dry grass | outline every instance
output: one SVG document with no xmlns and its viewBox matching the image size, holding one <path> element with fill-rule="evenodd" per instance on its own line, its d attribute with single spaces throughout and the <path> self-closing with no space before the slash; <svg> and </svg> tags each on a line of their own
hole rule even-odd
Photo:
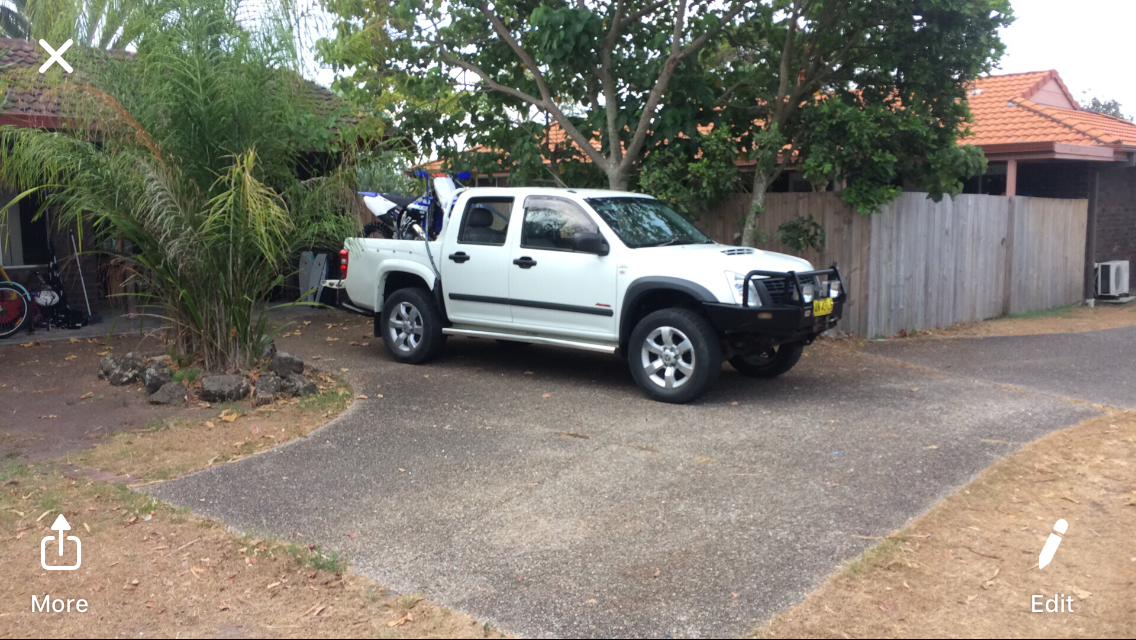
<svg viewBox="0 0 1136 640">
<path fill-rule="evenodd" d="M 331 385 L 320 393 L 302 398 L 282 400 L 255 409 L 247 402 L 211 407 L 212 412 L 205 420 L 176 417 L 153 421 L 144 429 L 116 434 L 110 441 L 78 454 L 66 456 L 62 462 L 110 473 L 140 482 L 151 482 L 167 480 L 204 468 L 233 461 L 298 437 L 303 437 L 337 415 L 352 402 L 352 394 L 345 386 Z"/>
<path fill-rule="evenodd" d="M 756 632 L 759 637 L 1131 637 L 1136 635 L 1136 465 L 1136 412 L 1114 411 L 1042 438 L 1015 454 L 994 464 L 966 487 L 837 572 L 821 588 Z M 1040 571 L 1037 558 L 1056 520 L 1064 517 L 1070 525 L 1051 565 Z M 1073 596 L 1073 613 L 1030 613 L 1033 594 Z"/>
<path fill-rule="evenodd" d="M 916 337 L 976 337 L 1062 333 L 1115 328 L 1136 325 L 1136 302 L 1124 306 L 1100 305 L 1094 307 L 1068 306 L 1042 311 L 1023 313 L 987 321 L 955 325 L 950 327 L 920 331 Z"/>
<path fill-rule="evenodd" d="M 0 470 L 0 562 L 6 573 L 0 585 L 0 636 L 7 637 L 472 637 L 496 637 L 501 634 L 470 618 L 414 596 L 394 596 L 363 578 L 339 573 L 341 562 L 297 539 L 288 543 L 233 535 L 220 523 L 204 520 L 118 485 L 70 479 L 38 468 L 11 465 Z M 39 567 L 39 543 L 58 512 L 65 514 L 83 545 L 83 563 L 78 571 L 48 572 Z M 88 600 L 89 612 L 64 614 L 32 613 L 31 596 Z"/>
</svg>

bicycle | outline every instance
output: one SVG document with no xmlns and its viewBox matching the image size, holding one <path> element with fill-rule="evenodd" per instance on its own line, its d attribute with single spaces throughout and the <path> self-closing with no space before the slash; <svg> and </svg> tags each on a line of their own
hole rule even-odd
<svg viewBox="0 0 1136 640">
<path fill-rule="evenodd" d="M 5 270 L 0 265 L 0 338 L 6 338 L 15 334 L 30 321 L 34 322 L 33 316 L 36 311 L 31 295 L 26 288 L 19 284 L 10 280 Z"/>
</svg>

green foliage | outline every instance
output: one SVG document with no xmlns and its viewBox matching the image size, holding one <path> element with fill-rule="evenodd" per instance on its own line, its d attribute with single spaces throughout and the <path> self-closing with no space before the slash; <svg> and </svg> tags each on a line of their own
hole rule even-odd
<svg viewBox="0 0 1136 640">
<path fill-rule="evenodd" d="M 1083 109 L 1094 112 L 1112 116 L 1118 118 L 1131 121 L 1131 117 L 1124 114 L 1122 110 L 1122 106 L 1116 99 L 1102 100 L 1094 96 L 1090 100 L 1085 100 L 1081 101 L 1080 105 Z"/>
<path fill-rule="evenodd" d="M 739 181 L 735 138 L 728 126 L 714 128 L 709 134 L 698 133 L 695 137 L 682 137 L 671 141 L 646 157 L 639 178 L 640 186 L 646 192 L 675 205 L 679 211 L 700 214 L 706 211 L 724 196 L 735 192 Z"/>
<path fill-rule="evenodd" d="M 405 173 L 413 166 L 414 162 L 404 138 L 389 138 L 373 148 L 360 153 L 356 160 L 356 177 L 358 189 L 365 192 L 373 192 L 407 194 L 415 194 L 422 192 L 422 185 L 416 180 Z"/>
<path fill-rule="evenodd" d="M 118 247 L 114 256 L 128 271 L 146 311 L 170 324 L 174 351 L 199 357 L 208 370 L 247 368 L 268 338 L 266 304 L 268 293 L 283 282 L 297 249 L 334 240 L 336 247 L 359 226 L 356 218 L 338 207 L 353 190 L 354 171 L 340 169 L 301 183 L 297 173 L 316 153 L 334 150 L 334 137 L 314 133 L 327 127 L 327 119 L 312 120 L 308 115 L 318 112 L 310 89 L 296 72 L 297 58 L 289 25 L 263 18 L 252 32 L 236 20 L 241 5 L 220 0 L 184 0 L 174 5 L 154 5 L 162 9 L 147 26 L 132 59 L 75 56 L 77 65 L 89 70 L 89 83 L 64 82 L 53 88 L 74 127 L 59 132 L 0 127 L 0 176 L 23 196 L 38 190 L 57 224 L 95 230 L 95 244 Z"/>
<path fill-rule="evenodd" d="M 174 382 L 184 382 L 193 383 L 200 374 L 201 370 L 198 368 L 183 368 L 173 372 L 171 377 Z"/>
<path fill-rule="evenodd" d="M 726 43 L 705 53 L 717 86 L 723 88 L 715 115 L 738 132 L 739 152 L 755 162 L 754 193 L 763 193 L 786 167 L 797 164 L 814 184 L 840 184 L 843 199 L 866 214 L 897 197 L 906 182 L 937 197 L 960 192 L 963 180 L 985 169 L 980 149 L 958 146 L 957 139 L 970 117 L 966 101 L 967 84 L 994 64 L 1005 50 L 997 32 L 1013 20 L 1007 0 L 830 0 L 823 2 L 787 2 L 763 5 L 758 16 L 728 30 Z M 742 242 L 751 245 L 756 229 L 753 216 L 762 208 L 756 196 Z"/>
<path fill-rule="evenodd" d="M 648 0 L 624 0 L 619 3 L 503 0 L 492 4 L 469 0 L 442 3 L 413 0 L 390 3 L 361 3 L 354 0 L 322 0 L 323 7 L 335 16 L 335 35 L 317 44 L 322 59 L 346 75 L 336 86 L 361 104 L 383 113 L 414 141 L 420 152 L 449 160 L 454 168 L 479 170 L 510 169 L 512 184 L 544 183 L 625 188 L 635 183 L 635 171 L 646 156 L 682 135 L 696 135 L 698 124 L 707 121 L 708 78 L 698 54 L 717 40 L 726 26 L 740 24 L 758 5 L 744 0 L 678 0 L 661 4 Z M 574 142 L 551 142 L 545 138 L 551 123 L 575 136 Z"/>
<path fill-rule="evenodd" d="M 813 218 L 811 213 L 807 217 L 799 216 L 783 223 L 778 228 L 779 234 L 778 239 L 787 246 L 798 252 L 811 248 L 821 252 L 824 248 L 827 235 L 822 225 Z"/>
<path fill-rule="evenodd" d="M 44 39 L 51 43 L 60 43 L 72 38 L 76 43 L 98 49 L 125 49 L 128 45 L 136 44 L 156 7 L 152 0 L 23 0 L 21 11 L 27 26 L 25 38 L 33 40 Z"/>
</svg>

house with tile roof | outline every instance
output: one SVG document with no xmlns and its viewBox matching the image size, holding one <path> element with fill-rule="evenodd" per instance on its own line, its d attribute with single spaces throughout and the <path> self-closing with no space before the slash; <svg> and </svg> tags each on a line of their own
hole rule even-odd
<svg viewBox="0 0 1136 640">
<path fill-rule="evenodd" d="M 1091 298 L 1093 264 L 1120 259 L 1136 263 L 1136 124 L 1123 119 L 1084 110 L 1079 105 L 1055 70 L 990 76 L 976 80 L 967 98 L 974 117 L 970 136 L 960 139 L 960 144 L 980 145 L 989 161 L 987 174 L 968 183 L 967 192 L 996 195 L 1088 199 L 1088 228 L 1086 240 L 1086 296 Z"/>
</svg>

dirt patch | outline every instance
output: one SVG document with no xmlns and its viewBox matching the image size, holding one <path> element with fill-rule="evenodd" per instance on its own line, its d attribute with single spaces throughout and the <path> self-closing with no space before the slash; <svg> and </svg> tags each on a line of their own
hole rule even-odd
<svg viewBox="0 0 1136 640">
<path fill-rule="evenodd" d="M 0 470 L 0 564 L 6 571 L 0 590 L 0 628 L 4 637 L 470 637 L 500 637 L 499 633 L 479 622 L 415 596 L 395 596 L 365 579 L 342 572 L 343 561 L 307 544 L 298 536 L 286 542 L 235 536 L 218 523 L 201 519 L 118 485 L 77 480 L 25 466 L 10 465 Z M 55 533 L 49 528 L 57 513 L 63 513 L 82 542 L 83 560 L 77 571 L 45 571 L 39 566 L 40 540 Z M 32 596 L 87 600 L 87 613 L 33 613 Z M 74 562 L 73 547 L 69 547 L 59 565 Z"/>
<path fill-rule="evenodd" d="M 1044 334 L 1089 331 L 1093 330 L 1117 328 L 1136 325 L 1136 302 L 1124 306 L 1104 305 L 1089 307 L 1073 305 L 1042 311 L 1019 314 L 981 322 L 966 323 L 944 328 L 919 331 L 915 337 L 977 337 Z"/>
<path fill-rule="evenodd" d="M 337 415 L 351 402 L 351 394 L 345 387 L 329 384 L 319 394 L 285 400 L 253 409 L 247 402 L 202 409 L 205 415 L 188 418 L 181 416 L 152 421 L 145 429 L 118 433 L 110 441 L 80 453 L 63 456 L 62 462 L 80 467 L 107 472 L 139 482 L 164 481 L 201 469 L 233 461 L 265 450 L 292 439 L 305 436 Z"/>
<path fill-rule="evenodd" d="M 1129 637 L 1136 634 L 1136 465 L 1136 412 L 1114 411 L 1045 437 L 993 465 L 971 483 L 840 570 L 818 590 L 756 632 L 759 637 Z M 1039 570 L 1039 555 L 1058 518 L 1068 521 L 1068 530 L 1051 564 Z M 1073 613 L 1032 613 L 1033 596 L 1072 598 Z"/>
<path fill-rule="evenodd" d="M 104 353 L 123 354 L 132 350 L 151 356 L 162 352 L 162 342 L 156 338 L 140 338 L 136 335 L 38 342 L 21 337 L 0 344 L 0 405 L 6 409 L 0 413 L 0 460 L 41 461 L 84 450 L 118 432 L 144 428 L 152 421 L 178 416 L 190 418 L 206 414 L 197 407 L 156 407 L 148 404 L 145 390 L 139 385 L 115 387 L 97 378 L 99 361 Z"/>
</svg>

